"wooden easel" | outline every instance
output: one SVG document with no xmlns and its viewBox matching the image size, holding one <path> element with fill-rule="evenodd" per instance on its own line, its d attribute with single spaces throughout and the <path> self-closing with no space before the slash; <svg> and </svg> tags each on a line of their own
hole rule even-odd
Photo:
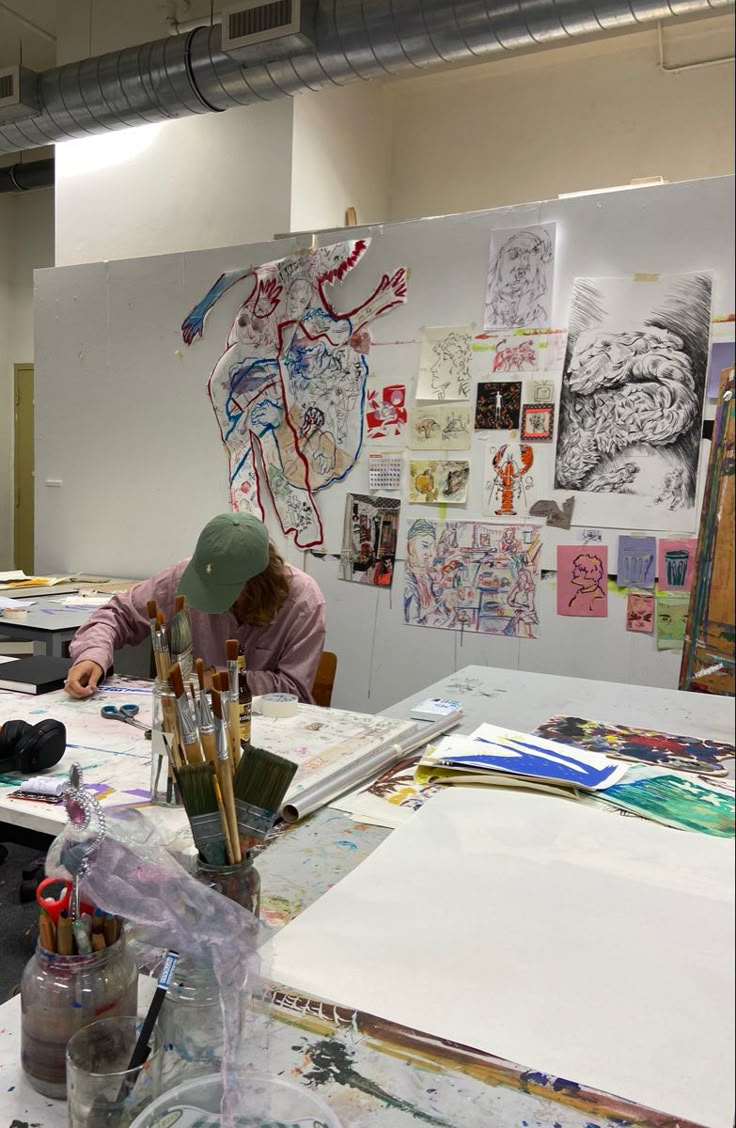
<svg viewBox="0 0 736 1128">
<path fill-rule="evenodd" d="M 732 366 L 722 372 L 698 539 L 690 605 L 684 643 L 679 689 L 735 696 L 735 646 L 734 539 L 735 525 L 734 521 L 736 369 Z"/>
</svg>

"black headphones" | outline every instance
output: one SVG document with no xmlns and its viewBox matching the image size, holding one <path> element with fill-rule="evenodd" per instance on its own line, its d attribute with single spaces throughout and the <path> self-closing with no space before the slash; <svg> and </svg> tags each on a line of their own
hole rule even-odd
<svg viewBox="0 0 736 1128">
<path fill-rule="evenodd" d="M 5 723 L 0 727 L 0 772 L 18 772 L 31 775 L 52 767 L 62 759 L 66 749 L 66 729 L 62 722 L 52 719 L 46 719 L 36 724 L 32 725 L 22 720 L 12 720 Z"/>
</svg>

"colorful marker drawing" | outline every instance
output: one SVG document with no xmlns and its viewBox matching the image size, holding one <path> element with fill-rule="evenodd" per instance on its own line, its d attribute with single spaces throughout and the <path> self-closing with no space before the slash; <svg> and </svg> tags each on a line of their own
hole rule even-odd
<svg viewBox="0 0 736 1128">
<path fill-rule="evenodd" d="M 726 776 L 728 772 L 728 762 L 734 760 L 736 749 L 730 744 L 695 737 L 630 727 L 576 717 L 559 715 L 553 717 L 536 728 L 537 734 L 551 740 L 556 740 L 621 759 L 705 775 Z"/>
<path fill-rule="evenodd" d="M 340 312 L 332 304 L 331 288 L 356 267 L 370 244 L 365 239 L 324 246 L 312 252 L 222 274 L 184 320 L 181 333 L 187 346 L 204 333 L 206 316 L 218 300 L 236 284 L 245 283 L 249 293 L 238 307 L 223 352 L 211 372 L 207 388 L 228 457 L 231 507 L 264 516 L 263 497 L 269 493 L 283 530 L 300 548 L 322 543 L 322 524 L 314 495 L 345 477 L 357 462 L 364 436 L 364 411 L 370 342 L 369 324 L 407 299 L 406 271 L 403 267 L 381 278 L 371 294 L 351 310 Z"/>
<path fill-rule="evenodd" d="M 541 545 L 538 527 L 531 525 L 506 526 L 464 521 L 437 522 L 421 519 L 410 523 L 407 538 L 407 555 L 405 571 L 404 618 L 407 624 L 515 637 L 536 638 L 540 621 L 535 607 Z"/>
</svg>

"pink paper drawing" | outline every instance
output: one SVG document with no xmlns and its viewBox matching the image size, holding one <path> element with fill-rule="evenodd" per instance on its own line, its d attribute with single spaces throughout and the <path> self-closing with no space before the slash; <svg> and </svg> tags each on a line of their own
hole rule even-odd
<svg viewBox="0 0 736 1128">
<path fill-rule="evenodd" d="M 677 540 L 673 539 L 659 538 L 658 543 L 658 591 L 689 592 L 691 587 L 697 541 L 693 538 Z"/>
<path fill-rule="evenodd" d="M 586 617 L 607 617 L 608 548 L 604 545 L 562 545 L 557 547 L 557 611 L 558 615 Z"/>
<path fill-rule="evenodd" d="M 369 389 L 367 396 L 367 408 L 366 415 L 367 435 L 368 439 L 383 439 L 389 437 L 396 437 L 402 434 L 407 423 L 406 388 L 402 383 L 397 385 L 385 386 L 381 390 Z"/>
<path fill-rule="evenodd" d="M 654 618 L 655 602 L 654 595 L 630 592 L 627 598 L 626 621 L 626 631 L 636 633 L 654 634 Z"/>
</svg>

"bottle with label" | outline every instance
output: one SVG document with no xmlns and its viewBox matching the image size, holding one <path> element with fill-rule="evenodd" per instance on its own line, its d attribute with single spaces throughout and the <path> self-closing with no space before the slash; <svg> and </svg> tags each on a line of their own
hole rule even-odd
<svg viewBox="0 0 736 1128">
<path fill-rule="evenodd" d="M 238 655 L 238 678 L 237 687 L 238 693 L 239 723 L 241 744 L 249 745 L 251 741 L 252 709 L 252 693 L 248 685 L 247 679 L 245 655 L 241 649 Z"/>
</svg>

